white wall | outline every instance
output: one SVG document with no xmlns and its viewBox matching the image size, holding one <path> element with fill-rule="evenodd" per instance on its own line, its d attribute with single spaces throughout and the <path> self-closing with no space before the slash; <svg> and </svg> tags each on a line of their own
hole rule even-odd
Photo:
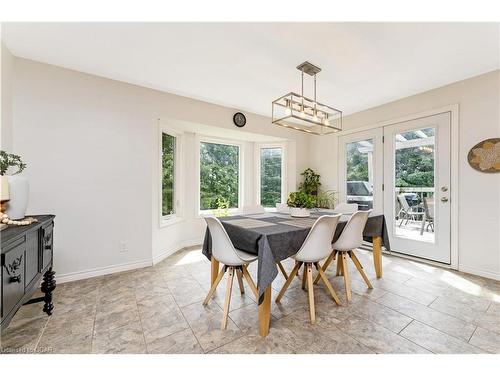
<svg viewBox="0 0 500 375">
<path fill-rule="evenodd" d="M 13 64 L 14 58 L 2 41 L 1 43 L 1 74 L 0 83 L 1 91 L 0 95 L 1 99 L 1 120 L 0 145 L 1 149 L 8 152 L 12 152 L 12 143 L 13 139 L 12 130 L 12 98 Z"/>
<path fill-rule="evenodd" d="M 106 273 L 115 270 L 142 266 L 151 263 L 152 257 L 166 254 L 201 238 L 200 219 L 186 217 L 186 223 L 194 222 L 195 227 L 183 224 L 160 228 L 158 220 L 158 119 L 167 119 L 219 127 L 225 130 L 236 129 L 232 123 L 232 116 L 236 110 L 61 68 L 14 57 L 14 99 L 13 114 L 14 134 L 13 149 L 27 161 L 28 167 L 24 173 L 30 181 L 30 192 L 29 214 L 52 213 L 57 215 L 55 234 L 55 270 L 67 280 Z M 306 135 L 291 132 L 272 125 L 269 118 L 247 113 L 247 132 L 288 139 L 296 144 L 296 170 L 300 171 L 308 166 L 309 143 Z M 121 241 L 126 242 L 128 252 L 120 253 Z M 193 154 L 187 162 L 194 163 Z"/>
<path fill-rule="evenodd" d="M 486 138 L 500 137 L 500 72 L 499 70 L 409 97 L 345 117 L 344 122 L 344 129 L 354 129 L 453 104 L 459 104 L 459 236 L 459 269 L 463 271 L 500 279 L 500 174 L 485 174 L 474 170 L 468 165 L 467 155 L 471 147 Z M 324 186 L 333 189 L 337 189 L 337 162 L 326 164 L 325 160 L 337 160 L 337 152 L 335 137 L 329 136 L 321 138 L 313 138 L 311 142 L 311 165 L 322 175 Z"/>
</svg>

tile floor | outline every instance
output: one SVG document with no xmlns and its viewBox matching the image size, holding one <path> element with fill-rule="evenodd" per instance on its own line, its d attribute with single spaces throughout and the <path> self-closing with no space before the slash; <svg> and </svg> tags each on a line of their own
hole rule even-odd
<svg viewBox="0 0 500 375">
<path fill-rule="evenodd" d="M 374 276 L 371 253 L 359 249 L 358 254 L 374 286 L 374 290 L 368 290 L 355 269 L 351 269 L 353 296 L 352 303 L 345 303 L 342 278 L 334 276 L 334 266 L 328 270 L 329 277 L 343 302 L 343 306 L 336 307 L 322 286 L 315 288 L 317 325 L 309 325 L 307 295 L 301 288 L 298 279 L 294 281 L 279 305 L 273 302 L 270 335 L 263 339 L 258 334 L 258 307 L 249 289 L 242 296 L 235 282 L 227 331 L 220 330 L 225 282 L 221 284 L 213 301 L 205 308 L 201 303 L 209 289 L 210 265 L 198 249 L 183 250 L 152 267 L 86 280 L 58 285 L 55 291 L 55 309 L 51 318 L 42 313 L 40 305 L 29 305 L 21 308 L 1 338 L 2 352 L 7 353 L 374 353 L 500 353 L 500 282 L 447 270 L 390 256 L 384 256 L 384 277 L 378 280 Z M 273 284 L 274 298 L 285 280 L 280 274 Z M 250 271 L 255 280 L 256 266 L 251 264 Z M 285 261 L 285 268 L 292 269 L 292 261 Z"/>
</svg>

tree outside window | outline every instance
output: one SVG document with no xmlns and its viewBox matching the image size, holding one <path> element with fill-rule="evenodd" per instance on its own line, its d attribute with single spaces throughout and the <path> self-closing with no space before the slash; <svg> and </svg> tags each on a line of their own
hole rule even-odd
<svg viewBox="0 0 500 375">
<path fill-rule="evenodd" d="M 162 216 L 167 216 L 175 213 L 174 202 L 175 170 L 175 160 L 176 138 L 166 133 L 162 133 Z"/>
<path fill-rule="evenodd" d="M 260 148 L 260 204 L 265 207 L 275 207 L 276 203 L 281 203 L 281 198 L 282 194 L 281 190 L 282 186 L 282 148 Z"/>
<path fill-rule="evenodd" d="M 203 210 L 215 209 L 222 205 L 227 203 L 229 208 L 238 208 L 239 180 L 239 146 L 205 142 L 201 142 L 200 147 L 200 209 Z"/>
</svg>

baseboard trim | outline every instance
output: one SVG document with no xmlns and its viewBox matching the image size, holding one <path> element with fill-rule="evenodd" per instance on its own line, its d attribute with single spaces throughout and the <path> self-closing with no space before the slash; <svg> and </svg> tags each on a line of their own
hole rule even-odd
<svg viewBox="0 0 500 375">
<path fill-rule="evenodd" d="M 152 264 L 154 265 L 160 262 L 169 256 L 181 250 L 191 247 L 197 246 L 201 246 L 202 240 L 200 239 L 191 239 L 193 240 L 189 240 L 185 241 L 180 245 L 174 248 L 164 250 L 155 256 L 154 256 L 152 260 Z"/>
<path fill-rule="evenodd" d="M 462 272 L 472 274 L 479 276 L 484 277 L 495 280 L 500 281 L 500 274 L 498 273 L 483 270 L 468 266 L 463 265 L 459 265 L 459 271 Z"/>
<path fill-rule="evenodd" d="M 128 271 L 134 269 L 142 268 L 152 266 L 152 260 L 143 260 L 141 261 L 131 262 L 122 264 L 103 267 L 93 269 L 89 270 L 81 271 L 59 275 L 56 275 L 56 281 L 60 284 L 68 282 L 91 278 L 120 272 Z"/>
</svg>

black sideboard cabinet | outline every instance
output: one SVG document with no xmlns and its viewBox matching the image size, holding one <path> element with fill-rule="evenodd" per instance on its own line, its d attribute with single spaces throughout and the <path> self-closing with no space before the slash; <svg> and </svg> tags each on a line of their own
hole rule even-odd
<svg viewBox="0 0 500 375">
<path fill-rule="evenodd" d="M 53 269 L 53 243 L 54 215 L 40 215 L 34 216 L 38 221 L 26 226 L 10 226 L 0 232 L 1 250 L 1 297 L 0 301 L 1 319 L 1 331 L 5 330 L 13 317 L 22 305 L 27 304 L 43 302 L 43 311 L 50 316 L 53 310 L 52 293 L 56 286 Z M 44 297 L 32 298 L 34 293 L 38 288 L 40 284 Z"/>
</svg>

